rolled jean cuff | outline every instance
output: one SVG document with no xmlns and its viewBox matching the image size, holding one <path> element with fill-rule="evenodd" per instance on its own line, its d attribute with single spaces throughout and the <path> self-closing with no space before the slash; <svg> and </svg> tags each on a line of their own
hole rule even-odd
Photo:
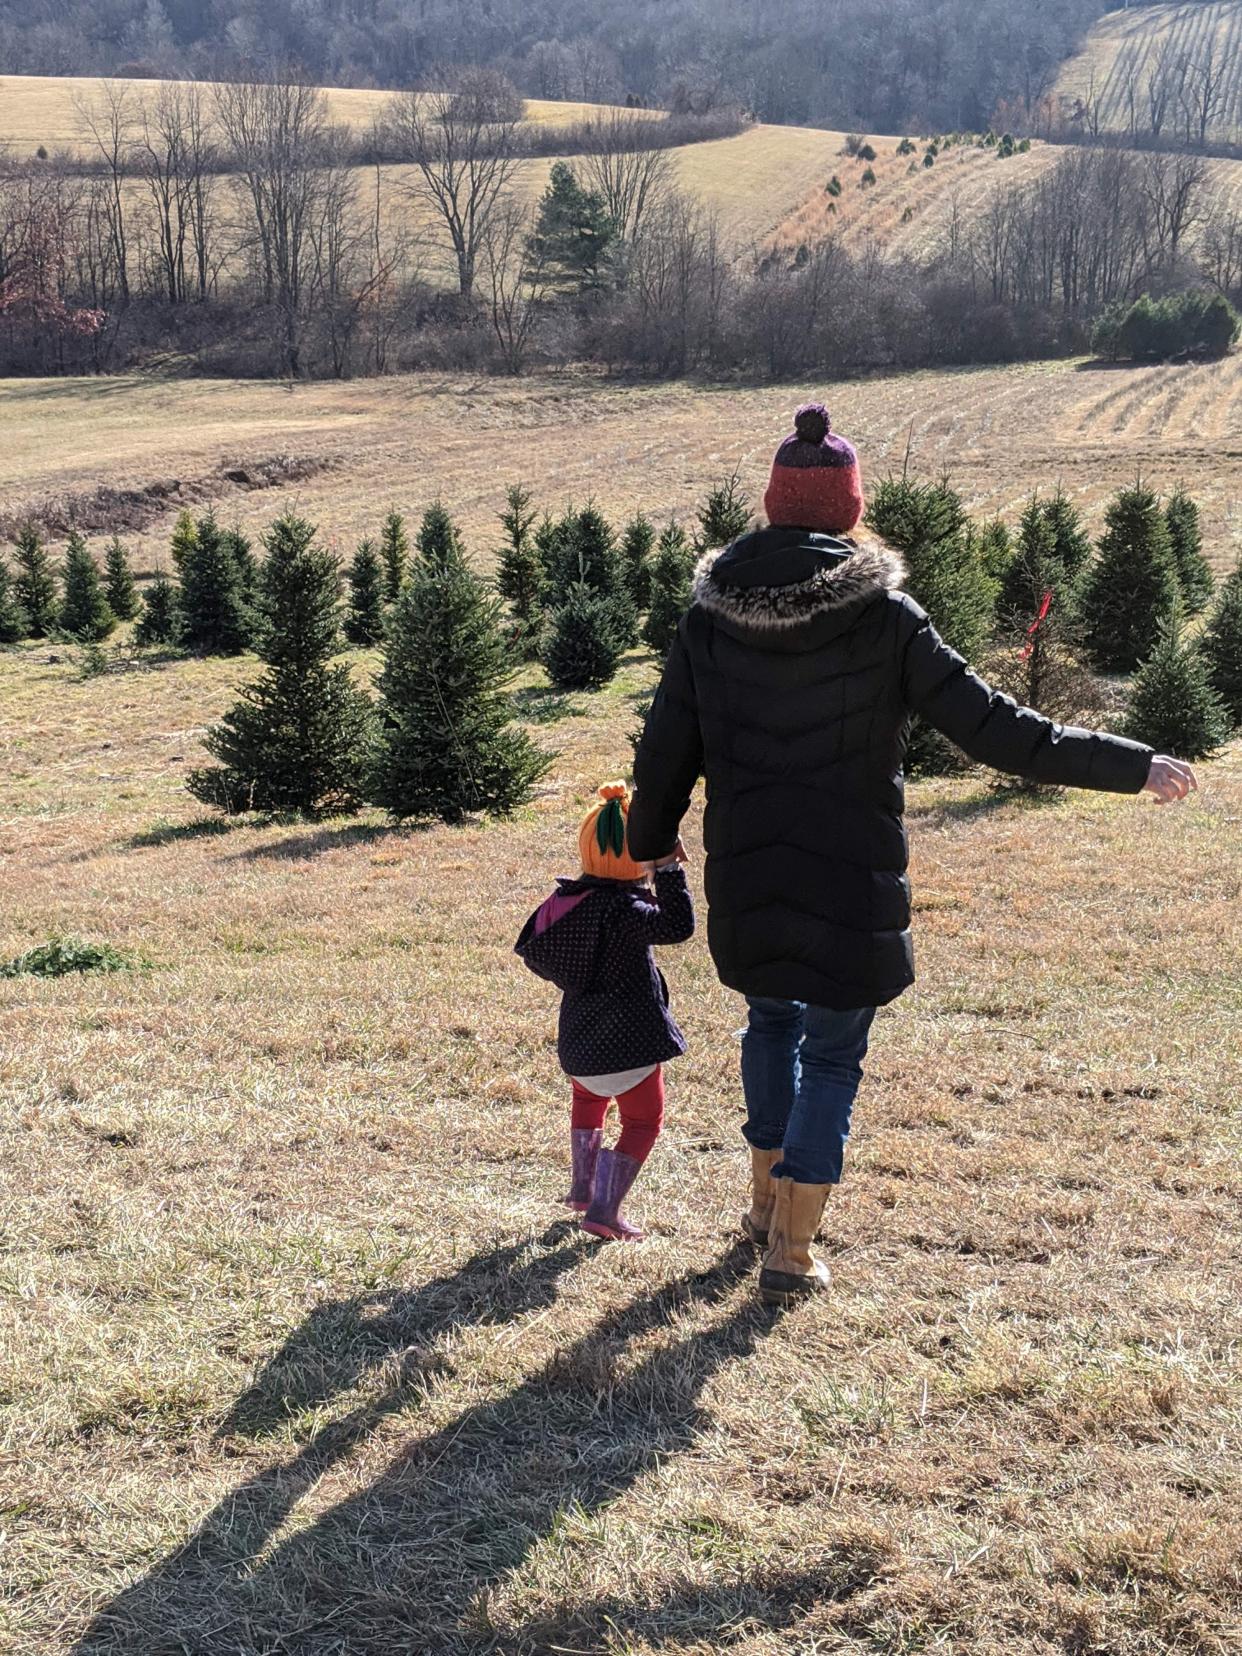
<svg viewBox="0 0 1242 1656">
<path fill-rule="evenodd" d="M 771 1130 L 765 1133 L 762 1129 L 754 1127 L 751 1123 L 745 1122 L 742 1126 L 742 1134 L 745 1140 L 752 1148 L 763 1151 L 769 1151 L 782 1148 L 784 1134 L 779 1130 Z"/>
</svg>

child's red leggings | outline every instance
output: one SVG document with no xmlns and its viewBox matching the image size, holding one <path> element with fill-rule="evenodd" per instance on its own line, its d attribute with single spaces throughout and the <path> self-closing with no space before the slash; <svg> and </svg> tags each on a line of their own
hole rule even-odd
<svg viewBox="0 0 1242 1656">
<path fill-rule="evenodd" d="M 651 1075 L 616 1100 L 623 1127 L 615 1149 L 641 1163 L 648 1156 L 661 1130 L 664 1112 L 664 1087 L 662 1067 L 658 1065 Z M 588 1091 L 575 1080 L 573 1086 L 572 1127 L 576 1129 L 598 1129 L 603 1127 L 610 1100 Z"/>
</svg>

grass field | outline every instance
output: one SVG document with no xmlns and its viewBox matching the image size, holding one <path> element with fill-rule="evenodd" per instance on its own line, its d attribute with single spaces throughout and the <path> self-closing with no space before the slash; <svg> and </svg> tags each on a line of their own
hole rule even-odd
<svg viewBox="0 0 1242 1656">
<path fill-rule="evenodd" d="M 98 78 L 0 75 L 0 144 L 8 145 L 20 159 L 29 156 L 41 145 L 50 151 L 89 151 L 92 144 L 84 123 L 84 114 L 102 115 L 106 107 L 106 84 Z M 331 87 L 324 90 L 333 120 L 364 133 L 380 115 L 393 94 L 388 91 Z M 567 125 L 599 116 L 602 106 L 574 102 L 527 99 L 525 120 L 544 125 Z M 115 78 L 109 84 L 125 91 L 128 110 L 137 118 L 144 105 L 156 97 L 164 81 Z"/>
<path fill-rule="evenodd" d="M 1218 4 L 1141 5 L 1108 13 L 1089 33 L 1083 51 L 1065 63 L 1056 81 L 1055 95 L 1070 102 L 1085 97 L 1093 86 L 1105 129 L 1126 130 L 1129 119 L 1125 90 L 1128 64 L 1133 63 L 1140 76 L 1140 115 L 1144 108 L 1142 85 L 1155 53 L 1167 42 L 1192 61 L 1212 38 L 1229 70 L 1220 114 L 1209 135 L 1216 140 L 1237 140 L 1242 133 L 1242 0 L 1227 0 Z"/>
<path fill-rule="evenodd" d="M 304 510 L 347 552 L 392 502 L 415 512 L 439 493 L 465 525 L 472 548 L 486 556 L 509 482 L 524 479 L 548 505 L 592 497 L 618 518 L 642 506 L 659 517 L 687 514 L 711 482 L 736 466 L 757 504 L 771 452 L 808 387 L 632 385 L 566 375 L 510 382 L 418 377 L 285 387 L 255 382 L 124 379 L 12 381 L 0 387 L 0 524 L 12 527 L 29 511 L 62 521 L 69 512 L 93 531 L 124 530 L 146 569 L 162 554 L 175 505 L 213 500 L 226 518 L 258 530 L 285 504 Z M 1236 355 L 1216 364 L 1104 369 L 1072 361 L 878 378 L 824 388 L 838 426 L 858 442 L 867 477 L 902 467 L 908 443 L 914 469 L 929 476 L 946 467 L 976 512 L 1016 517 L 1029 490 L 1063 484 L 1096 524 L 1106 495 L 1141 469 L 1162 490 L 1183 480 L 1203 503 L 1209 546 L 1219 568 L 1231 567 L 1242 544 L 1237 433 L 1242 415 L 1242 360 Z M 237 488 L 221 472 L 288 456 L 309 474 L 271 489 Z"/>
<path fill-rule="evenodd" d="M 571 830 L 595 781 L 626 768 L 629 729 L 653 666 L 636 656 L 607 693 L 560 699 L 527 684 L 519 705 L 557 758 L 541 795 L 513 824 L 397 830 L 375 816 L 312 825 L 205 822 L 181 787 L 203 729 L 251 665 L 170 661 L 80 682 L 62 653 L 44 646 L 0 654 L 0 960 L 63 928 L 140 951 L 151 969 L 103 978 L 0 981 L 0 1436 L 5 1572 L 0 1648 L 14 1655 L 338 1656 L 923 1652 L 1227 1656 L 1242 1637 L 1242 1403 L 1234 1335 L 1239 1281 L 1240 869 L 1227 852 L 1242 817 L 1242 747 L 1208 769 L 1187 808 L 1083 795 L 1033 809 L 990 796 L 981 778 L 911 789 L 921 986 L 880 1018 L 846 1181 L 827 1218 L 834 1296 L 781 1318 L 760 1311 L 731 1229 L 745 1198 L 734 1041 L 740 1006 L 717 985 L 701 938 L 664 960 L 692 1050 L 671 1072 L 669 1128 L 633 1201 L 653 1235 L 640 1250 L 590 1247 L 562 1219 L 565 1089 L 554 1064 L 554 1000 L 509 954 L 520 921 L 569 862 Z"/>
</svg>

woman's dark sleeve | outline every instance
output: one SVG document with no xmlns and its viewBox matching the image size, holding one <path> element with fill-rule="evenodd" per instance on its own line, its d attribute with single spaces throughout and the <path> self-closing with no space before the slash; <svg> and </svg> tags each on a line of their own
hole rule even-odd
<svg viewBox="0 0 1242 1656">
<path fill-rule="evenodd" d="M 636 893 L 629 911 L 629 918 L 646 942 L 654 944 L 675 944 L 684 942 L 694 935 L 695 923 L 693 903 L 684 871 L 678 864 L 655 870 L 655 901 L 648 901 Z"/>
<path fill-rule="evenodd" d="M 903 599 L 902 691 L 907 707 L 941 732 L 975 761 L 1040 783 L 1135 794 L 1147 783 L 1153 749 L 1109 733 L 1058 724 L 993 689 L 973 672 L 966 661 L 941 639 L 925 613 L 908 599 Z"/>
<path fill-rule="evenodd" d="M 703 754 L 695 685 L 683 636 L 684 620 L 671 647 L 660 683 L 647 718 L 634 762 L 635 791 L 628 818 L 628 849 L 637 861 L 653 861 L 670 854 L 677 842 L 679 825 L 689 807 L 691 793 L 702 769 Z"/>
</svg>

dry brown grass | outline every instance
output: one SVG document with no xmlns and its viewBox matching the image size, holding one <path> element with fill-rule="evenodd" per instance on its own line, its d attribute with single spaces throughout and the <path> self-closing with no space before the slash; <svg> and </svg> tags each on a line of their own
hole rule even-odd
<svg viewBox="0 0 1242 1656">
<path fill-rule="evenodd" d="M 224 705 L 247 665 L 181 662 L 81 683 L 42 646 L 0 657 L 0 706 L 10 759 L 0 798 L 0 959 L 61 927 L 141 949 L 155 969 L 111 978 L 0 982 L 4 1256 L 0 1274 L 0 1406 L 8 1587 L 0 1647 L 13 1653 L 399 1653 L 867 1651 L 1221 1653 L 1242 1637 L 1240 1405 L 1234 1338 L 1239 1255 L 1239 870 L 1228 854 L 1242 810 L 1242 750 L 1211 768 L 1189 809 L 1083 796 L 1038 809 L 999 802 L 973 780 L 912 790 L 922 985 L 880 1020 L 845 1187 L 829 1213 L 834 1297 L 781 1319 L 760 1312 L 731 1230 L 744 1193 L 733 1032 L 741 1018 L 698 940 L 666 960 L 692 1049 L 671 1073 L 669 1126 L 635 1202 L 654 1235 L 636 1251 L 588 1247 L 560 1219 L 566 1103 L 552 1048 L 554 1001 L 508 952 L 521 919 L 567 862 L 569 834 L 592 783 L 625 767 L 627 729 L 651 668 L 637 657 L 608 693 L 575 699 L 539 735 L 562 750 L 545 792 L 515 823 L 419 831 L 368 818 L 310 826 L 202 824 L 180 786 L 202 725 Z"/>
<path fill-rule="evenodd" d="M 25 159 L 41 145 L 50 151 L 88 152 L 93 146 L 83 116 L 101 116 L 106 108 L 106 83 L 95 77 L 0 75 L 0 144 L 9 145 L 17 156 Z M 381 90 L 325 87 L 332 120 L 365 133 L 381 115 L 392 94 Z M 599 116 L 602 106 L 577 102 L 527 99 L 524 119 L 544 125 L 568 125 Z M 158 95 L 162 81 L 114 77 L 108 84 L 125 92 L 128 107 L 136 115 Z"/>
<path fill-rule="evenodd" d="M 86 512 L 101 481 L 121 490 L 180 480 L 194 500 L 216 499 L 223 515 L 254 531 L 286 504 L 309 512 L 344 549 L 376 527 L 389 502 L 415 511 L 438 493 L 463 521 L 478 552 L 491 547 L 507 484 L 522 477 L 550 504 L 593 496 L 616 517 L 637 509 L 685 515 L 711 482 L 736 465 L 755 502 L 765 486 L 770 455 L 811 386 L 632 385 L 569 373 L 511 382 L 427 376 L 292 387 L 256 382 L 125 379 L 13 381 L 0 385 L 0 521 L 11 520 L 51 499 L 57 515 L 78 496 Z M 909 440 L 914 469 L 927 476 L 947 467 L 974 510 L 1016 518 L 1029 491 L 1062 483 L 1097 526 L 1103 499 L 1140 469 L 1162 490 L 1182 479 L 1203 504 L 1210 551 L 1219 569 L 1233 567 L 1240 541 L 1238 428 L 1242 415 L 1242 356 L 1214 364 L 1107 369 L 1072 361 L 875 378 L 826 388 L 836 425 L 859 444 L 866 478 L 901 468 Z M 220 469 L 282 455 L 322 468 L 299 482 L 251 492 L 223 482 Z M 165 554 L 169 515 L 134 539 L 144 568 Z"/>
<path fill-rule="evenodd" d="M 550 698 L 530 674 L 521 705 L 557 758 L 542 794 L 513 823 L 395 829 L 375 815 L 312 826 L 205 821 L 181 786 L 202 732 L 254 664 L 172 661 L 80 681 L 60 648 L 0 653 L 0 962 L 60 928 L 141 951 L 152 970 L 90 979 L 0 980 L 0 1486 L 5 1576 L 0 1649 L 15 1656 L 276 1656 L 804 1654 L 846 1651 L 1228 1656 L 1242 1641 L 1242 1398 L 1237 1361 L 1242 1063 L 1241 745 L 1208 768 L 1189 807 L 1080 795 L 1037 807 L 1006 802 L 974 778 L 910 790 L 921 985 L 879 1021 L 846 1182 L 828 1217 L 835 1295 L 781 1319 L 761 1313 L 731 1230 L 745 1193 L 735 1058 L 739 1003 L 717 984 L 701 937 L 665 960 L 692 1051 L 671 1069 L 669 1128 L 634 1200 L 653 1237 L 634 1251 L 589 1247 L 561 1218 L 566 1099 L 554 1058 L 554 999 L 509 953 L 519 923 L 561 869 L 590 788 L 628 763 L 628 732 L 654 669 L 641 655 L 599 696 Z M 43 493 L 210 472 L 224 460 L 287 451 L 335 463 L 299 485 L 225 499 L 251 526 L 297 503 L 348 544 L 394 499 L 413 506 L 440 490 L 483 552 L 506 482 L 524 475 L 547 500 L 594 492 L 609 511 L 686 509 L 710 478 L 737 462 L 753 491 L 800 389 L 629 388 L 566 377 L 513 387 L 427 379 L 302 388 L 125 381 L 16 383 L 0 399 L 1 513 Z M 1089 506 L 1147 455 L 1206 495 L 1213 557 L 1225 562 L 1236 481 L 1237 365 L 1087 374 L 1070 365 L 850 384 L 832 401 L 873 475 L 899 460 L 912 414 L 919 467 L 949 462 L 975 504 L 1012 510 L 1030 483 L 1063 480 Z"/>
</svg>

